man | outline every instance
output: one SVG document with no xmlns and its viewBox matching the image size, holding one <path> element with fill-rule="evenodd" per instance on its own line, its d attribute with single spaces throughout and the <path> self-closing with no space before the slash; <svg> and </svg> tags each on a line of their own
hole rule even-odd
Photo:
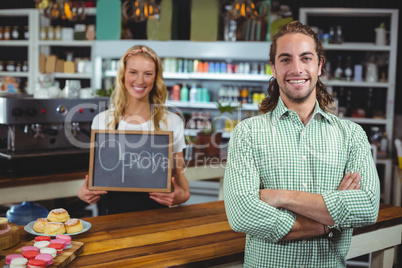
<svg viewBox="0 0 402 268">
<path fill-rule="evenodd" d="M 247 233 L 244 267 L 346 267 L 346 257 L 350 244 L 353 228 L 375 223 L 378 215 L 380 190 L 378 176 L 366 134 L 360 126 L 352 122 L 338 118 L 330 112 L 328 107 L 332 104 L 332 98 L 319 78 L 325 61 L 323 48 L 315 33 L 309 27 L 297 22 L 293 22 L 281 28 L 272 41 L 270 52 L 270 62 L 273 72 L 268 91 L 269 96 L 261 103 L 260 110 L 263 114 L 243 121 L 234 129 L 229 145 L 228 160 L 224 182 L 225 206 L 229 222 L 234 231 Z"/>
</svg>

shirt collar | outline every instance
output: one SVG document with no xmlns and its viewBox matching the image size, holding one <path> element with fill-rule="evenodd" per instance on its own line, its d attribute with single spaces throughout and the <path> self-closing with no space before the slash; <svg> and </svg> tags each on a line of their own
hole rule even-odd
<svg viewBox="0 0 402 268">
<path fill-rule="evenodd" d="M 273 110 L 272 115 L 272 119 L 273 119 L 275 123 L 281 119 L 286 118 L 290 113 L 294 113 L 294 111 L 289 110 L 284 103 L 280 96 L 279 97 L 278 102 L 276 108 Z M 313 113 L 312 120 L 313 118 L 317 120 L 321 118 L 325 118 L 330 124 L 334 123 L 330 115 L 326 112 L 321 109 L 317 100 L 316 99 L 315 107 Z"/>
</svg>

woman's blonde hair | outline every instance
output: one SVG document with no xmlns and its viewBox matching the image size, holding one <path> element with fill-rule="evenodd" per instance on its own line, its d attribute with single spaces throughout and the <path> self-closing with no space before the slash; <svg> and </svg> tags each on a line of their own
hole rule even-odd
<svg viewBox="0 0 402 268">
<path fill-rule="evenodd" d="M 166 123 L 165 113 L 167 110 L 165 103 L 167 92 L 166 86 L 163 79 L 161 60 L 151 48 L 141 45 L 136 45 L 127 50 L 119 60 L 115 88 L 112 93 L 110 101 L 113 112 L 113 118 L 108 124 L 108 129 L 114 129 L 125 113 L 128 103 L 128 98 L 129 98 L 127 90 L 125 86 L 126 60 L 133 55 L 140 55 L 153 61 L 154 61 L 156 68 L 155 72 L 156 72 L 154 84 L 149 96 L 149 100 L 151 107 L 151 119 L 155 130 L 160 130 L 159 121 Z"/>
</svg>

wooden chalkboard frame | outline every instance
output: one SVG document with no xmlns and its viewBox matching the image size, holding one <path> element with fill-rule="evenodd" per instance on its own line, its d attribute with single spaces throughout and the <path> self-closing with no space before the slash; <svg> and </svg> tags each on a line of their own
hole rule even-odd
<svg viewBox="0 0 402 268">
<path fill-rule="evenodd" d="M 172 155 L 173 147 L 172 149 L 173 139 L 173 132 L 167 131 L 132 131 L 110 130 L 92 130 L 91 133 L 90 161 L 89 166 L 89 174 L 88 189 L 91 190 L 119 191 L 126 192 L 171 192 L 172 190 L 171 179 L 172 173 L 173 153 Z M 160 135 L 169 136 L 168 153 L 168 161 L 167 178 L 161 178 L 161 180 L 167 180 L 167 188 L 156 188 L 126 187 L 97 186 L 94 185 L 94 171 L 95 165 L 99 164 L 95 159 L 96 140 L 96 136 L 100 134 L 129 135 L 145 135 L 149 136 Z M 130 150 L 136 150 L 131 148 L 130 148 Z"/>
</svg>

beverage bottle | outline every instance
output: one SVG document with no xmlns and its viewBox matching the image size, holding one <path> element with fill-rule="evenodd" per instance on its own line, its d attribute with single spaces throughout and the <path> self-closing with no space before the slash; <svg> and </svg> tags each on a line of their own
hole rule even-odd
<svg viewBox="0 0 402 268">
<path fill-rule="evenodd" d="M 195 84 L 193 84 L 190 90 L 189 98 L 190 102 L 196 102 L 197 98 L 197 89 Z"/>
<path fill-rule="evenodd" d="M 346 79 L 347 81 L 351 81 L 351 79 L 353 74 L 351 61 L 351 57 L 349 55 L 347 58 L 347 62 L 345 72 Z"/>
<path fill-rule="evenodd" d="M 351 90 L 348 90 L 347 94 L 346 103 L 346 116 L 351 117 L 352 115 L 352 110 L 351 95 Z"/>
<path fill-rule="evenodd" d="M 186 88 L 186 83 L 183 83 L 183 85 L 180 92 L 180 99 L 181 101 L 185 101 L 185 102 L 189 101 L 189 91 L 187 87 Z"/>
<path fill-rule="evenodd" d="M 188 128 L 191 129 L 195 129 L 197 128 L 197 124 L 196 113 L 194 110 L 191 115 L 191 117 L 189 121 Z"/>
<path fill-rule="evenodd" d="M 336 78 L 334 79 L 341 80 L 343 72 L 343 70 L 341 66 L 342 61 L 342 57 L 340 56 L 338 56 L 338 60 L 337 67 L 335 70 L 334 76 Z"/>
<path fill-rule="evenodd" d="M 180 90 L 180 86 L 177 84 L 175 84 L 172 89 L 172 94 L 171 96 L 172 100 L 176 101 L 180 101 L 180 94 L 181 96 Z"/>
<path fill-rule="evenodd" d="M 368 118 L 372 118 L 373 116 L 373 89 L 371 88 L 369 88 L 368 95 L 367 103 L 366 108 L 366 117 Z"/>
<path fill-rule="evenodd" d="M 335 37 L 334 39 L 336 40 L 334 40 L 336 44 L 342 44 L 343 42 L 343 36 L 342 29 L 340 25 L 338 25 L 335 33 Z"/>
<path fill-rule="evenodd" d="M 346 116 L 347 111 L 346 106 L 346 100 L 345 96 L 344 89 L 342 86 L 339 91 L 338 100 L 338 116 L 341 118 L 345 116 Z"/>
<path fill-rule="evenodd" d="M 383 158 L 387 157 L 388 147 L 388 141 L 387 132 L 384 132 L 380 142 L 380 148 L 378 154 L 379 157 L 383 157 Z"/>
<path fill-rule="evenodd" d="M 203 112 L 199 112 L 198 114 L 197 123 L 197 129 L 204 129 L 204 117 Z"/>
</svg>

